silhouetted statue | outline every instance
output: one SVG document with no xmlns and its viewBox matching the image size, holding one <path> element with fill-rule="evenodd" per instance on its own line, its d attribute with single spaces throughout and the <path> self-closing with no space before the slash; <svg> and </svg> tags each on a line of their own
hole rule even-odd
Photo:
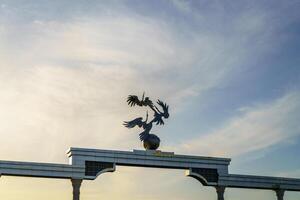
<svg viewBox="0 0 300 200">
<path fill-rule="evenodd" d="M 129 95 L 127 99 L 128 105 L 133 106 L 137 105 L 142 107 L 143 106 L 150 107 L 153 112 L 154 112 L 154 116 L 152 120 L 148 123 L 148 110 L 146 114 L 146 120 L 145 118 L 144 122 L 142 117 L 137 118 L 131 121 L 125 121 L 123 125 L 128 128 L 133 128 L 136 126 L 143 128 L 144 131 L 139 134 L 140 140 L 144 142 L 143 143 L 145 149 L 155 150 L 159 147 L 160 141 L 159 137 L 154 134 L 150 134 L 150 132 L 152 128 L 153 123 L 156 123 L 156 125 L 164 125 L 163 117 L 165 119 L 169 117 L 168 108 L 169 106 L 165 103 L 158 99 L 157 103 L 162 109 L 162 111 L 157 108 L 149 98 L 150 97 L 144 97 L 144 92 L 142 98 L 140 101 L 136 95 Z"/>
</svg>

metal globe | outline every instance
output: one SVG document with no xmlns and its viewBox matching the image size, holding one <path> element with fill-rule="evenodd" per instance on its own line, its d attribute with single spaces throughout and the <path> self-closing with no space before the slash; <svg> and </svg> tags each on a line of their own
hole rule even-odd
<svg viewBox="0 0 300 200">
<path fill-rule="evenodd" d="M 143 141 L 143 145 L 146 150 L 154 150 L 158 149 L 159 145 L 160 145 L 160 141 L 159 137 L 153 134 L 149 134 L 149 136 Z"/>
</svg>

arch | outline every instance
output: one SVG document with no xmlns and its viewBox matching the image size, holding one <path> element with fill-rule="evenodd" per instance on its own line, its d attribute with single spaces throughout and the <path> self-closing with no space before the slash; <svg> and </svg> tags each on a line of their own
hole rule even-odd
<svg viewBox="0 0 300 200">
<path fill-rule="evenodd" d="M 196 179 L 204 186 L 208 186 L 208 181 L 201 175 L 192 171 L 192 169 L 188 169 L 190 170 L 187 170 L 185 174 L 187 174 L 185 175 Z"/>
<path fill-rule="evenodd" d="M 106 168 L 100 171 L 96 174 L 96 178 L 97 177 L 101 174 L 108 172 L 114 172 L 116 170 L 116 166 L 114 162 L 113 165 L 111 168 Z"/>
<path fill-rule="evenodd" d="M 92 179 L 96 179 L 99 175 L 108 172 L 114 172 L 116 169 L 116 165 L 115 163 L 105 162 L 89 161 L 85 161 L 85 176 L 87 176 Z"/>
<path fill-rule="evenodd" d="M 205 186 L 214 186 L 218 185 L 218 181 L 219 177 L 217 169 L 205 168 L 190 168 L 186 173 L 186 175 L 192 177 L 196 179 L 200 182 Z"/>
</svg>

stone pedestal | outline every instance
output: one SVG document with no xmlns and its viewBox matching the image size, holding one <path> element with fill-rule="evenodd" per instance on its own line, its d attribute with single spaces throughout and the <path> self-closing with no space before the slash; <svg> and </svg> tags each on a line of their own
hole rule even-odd
<svg viewBox="0 0 300 200">
<path fill-rule="evenodd" d="M 73 200 L 80 200 L 80 189 L 82 181 L 82 179 L 71 179 L 73 191 Z"/>
<path fill-rule="evenodd" d="M 284 200 L 284 194 L 285 190 L 281 189 L 276 189 L 278 190 L 275 190 L 277 198 L 277 200 Z"/>
<path fill-rule="evenodd" d="M 225 186 L 216 186 L 215 189 L 216 187 L 217 196 L 217 200 L 224 200 Z"/>
</svg>

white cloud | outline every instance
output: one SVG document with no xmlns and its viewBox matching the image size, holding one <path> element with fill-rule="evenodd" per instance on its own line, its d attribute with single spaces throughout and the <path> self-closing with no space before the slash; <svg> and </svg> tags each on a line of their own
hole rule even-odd
<svg viewBox="0 0 300 200">
<path fill-rule="evenodd" d="M 117 67 L 99 68 L 91 66 L 74 69 L 55 66 L 40 66 L 27 69 L 26 71 L 19 71 L 12 76 L 1 78 L 1 85 L 0 100 L 1 110 L 0 119 L 3 123 L 0 129 L 1 136 L 6 138 L 5 143 L 0 146 L 3 150 L 1 158 L 20 159 L 27 154 L 29 158 L 50 159 L 58 159 L 65 158 L 63 153 L 68 147 L 73 145 L 97 147 L 100 143 L 103 148 L 114 147 L 115 142 L 125 137 L 133 137 L 121 125 L 123 120 L 128 117 L 127 110 L 124 100 L 133 83 L 131 81 L 134 74 L 129 70 Z M 35 155 L 36 149 L 40 149 L 39 155 Z M 122 148 L 119 142 L 118 148 Z M 46 158 L 42 155 L 49 155 Z M 128 145 L 125 141 L 124 145 Z"/>
<path fill-rule="evenodd" d="M 206 155 L 207 154 L 217 156 L 236 156 L 251 152 L 265 149 L 277 144 L 287 142 L 300 135 L 300 126 L 299 122 L 300 116 L 300 92 L 291 92 L 272 102 L 242 109 L 243 114 L 232 119 L 222 127 L 210 133 L 206 134 L 184 144 L 183 149 L 188 152 L 198 153 Z"/>
<path fill-rule="evenodd" d="M 232 36 L 224 35 L 213 30 L 208 31 L 201 29 L 195 30 L 191 27 L 190 31 L 181 33 L 181 28 L 169 24 L 165 21 L 143 17 L 131 17 L 123 16 L 113 17 L 101 16 L 95 19 L 85 18 L 64 22 L 36 20 L 29 24 L 12 27 L 7 25 L 5 37 L 7 41 L 0 48 L 0 52 L 12 59 L 16 59 L 18 65 L 24 66 L 58 64 L 67 67 L 80 66 L 92 63 L 101 66 L 117 65 L 131 68 L 139 74 L 137 82 L 147 90 L 162 90 L 159 95 L 166 93 L 175 95 L 191 88 L 198 94 L 219 84 L 233 70 L 237 68 L 247 59 L 251 58 L 253 53 L 259 53 L 257 45 L 252 42 L 251 46 L 239 39 L 247 40 L 250 35 L 236 28 Z M 21 32 L 23 35 L 15 34 Z M 265 38 L 256 37 L 264 40 Z"/>
</svg>

